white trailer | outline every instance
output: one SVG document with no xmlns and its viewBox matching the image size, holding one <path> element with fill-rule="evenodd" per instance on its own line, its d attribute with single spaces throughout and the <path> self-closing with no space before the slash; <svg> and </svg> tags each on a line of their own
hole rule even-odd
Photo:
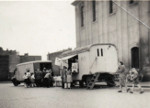
<svg viewBox="0 0 150 108">
<path fill-rule="evenodd" d="M 79 81 L 81 86 L 82 86 L 84 82 L 85 82 L 87 86 L 90 82 L 91 84 L 91 80 L 95 80 L 93 81 L 94 83 L 97 81 L 104 81 L 109 85 L 111 86 L 114 85 L 114 80 L 113 82 L 114 74 L 116 72 L 118 68 L 118 61 L 117 50 L 115 46 L 116 45 L 110 44 L 95 44 L 84 47 L 78 48 L 74 50 L 66 52 L 65 52 L 62 54 L 60 59 L 62 60 L 62 67 L 63 67 L 64 62 L 66 67 L 66 63 L 68 68 L 72 68 L 72 64 L 78 61 L 78 72 L 72 73 L 73 81 Z M 94 79 L 91 77 L 95 76 L 95 78 Z"/>
<path fill-rule="evenodd" d="M 37 69 L 40 69 L 42 72 L 43 68 L 50 69 L 52 69 L 52 61 L 44 61 L 36 60 L 38 61 L 33 61 L 21 63 L 16 65 L 16 67 L 13 78 L 12 79 L 13 84 L 16 86 L 25 80 L 23 78 L 25 72 L 28 70 L 26 69 L 30 70 L 30 73 L 34 73 Z"/>
</svg>

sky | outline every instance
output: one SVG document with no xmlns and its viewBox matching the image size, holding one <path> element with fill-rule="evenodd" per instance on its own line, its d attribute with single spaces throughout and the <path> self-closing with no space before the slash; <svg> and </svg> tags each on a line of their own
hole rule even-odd
<svg viewBox="0 0 150 108">
<path fill-rule="evenodd" d="M 29 55 L 41 55 L 43 60 L 46 60 L 48 52 L 50 53 L 69 48 L 74 48 L 76 47 L 75 26 L 75 10 L 73 5 L 70 4 L 75 0 L 59 1 L 55 1 L 57 0 L 53 1 L 0 1 L 0 47 L 1 47 L 5 50 L 7 49 L 12 50 L 16 50 L 18 51 L 20 55 L 24 55 L 24 53 L 29 53 Z"/>
</svg>

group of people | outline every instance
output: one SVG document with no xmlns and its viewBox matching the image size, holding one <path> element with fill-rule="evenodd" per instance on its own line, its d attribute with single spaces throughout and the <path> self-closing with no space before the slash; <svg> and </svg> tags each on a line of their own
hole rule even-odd
<svg viewBox="0 0 150 108">
<path fill-rule="evenodd" d="M 53 86 L 53 82 L 52 71 L 53 70 L 49 69 L 44 68 L 42 72 L 40 69 L 38 69 L 33 73 L 31 73 L 29 69 L 25 70 L 27 71 L 25 72 L 23 77 L 24 79 L 25 85 L 24 83 L 25 87 L 48 87 Z"/>
<path fill-rule="evenodd" d="M 124 62 L 120 62 L 120 65 L 119 65 L 117 73 L 119 74 L 119 91 L 117 92 L 122 92 L 124 87 L 125 87 L 125 91 L 132 93 L 134 92 L 134 88 L 136 85 L 139 89 L 141 94 L 142 93 L 144 92 L 142 87 L 141 86 L 139 82 L 141 77 L 139 73 L 138 74 L 137 69 L 133 68 L 128 71 L 127 70 L 124 64 L 122 63 Z M 132 87 L 130 88 L 127 87 L 128 83 L 131 83 L 132 85 Z"/>
<path fill-rule="evenodd" d="M 120 64 L 118 68 L 117 72 L 119 75 L 119 91 L 117 92 L 122 92 L 124 87 L 126 91 L 132 93 L 134 92 L 134 88 L 136 85 L 139 89 L 141 94 L 142 93 L 144 92 L 142 87 L 141 86 L 139 82 L 140 80 L 140 76 L 136 69 L 134 68 L 133 68 L 128 71 L 127 70 L 124 64 L 122 63 L 124 62 L 120 62 Z M 48 87 L 53 86 L 53 82 L 54 82 L 52 75 L 52 71 L 53 70 L 49 69 L 44 68 L 42 72 L 40 69 L 38 69 L 33 73 L 32 74 L 28 68 L 24 75 L 25 76 L 23 76 L 25 84 L 25 87 Z M 71 89 L 72 81 L 73 81 L 72 78 L 72 74 L 71 69 L 70 69 L 65 66 L 64 66 L 62 70 L 61 76 L 62 82 L 62 88 Z M 132 87 L 130 88 L 127 86 L 129 82 L 130 83 L 132 84 Z"/>
<path fill-rule="evenodd" d="M 64 66 L 61 74 L 62 82 L 62 88 L 69 89 L 71 89 L 72 81 L 72 74 L 71 69 L 68 68 L 67 70 L 67 67 Z"/>
</svg>

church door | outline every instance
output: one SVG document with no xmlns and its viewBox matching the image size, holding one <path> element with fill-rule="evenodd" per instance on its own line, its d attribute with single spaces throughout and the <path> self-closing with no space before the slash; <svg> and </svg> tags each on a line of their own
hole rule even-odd
<svg viewBox="0 0 150 108">
<path fill-rule="evenodd" d="M 131 60 L 132 65 L 131 66 L 135 68 L 139 68 L 139 48 L 137 47 L 133 47 L 131 50 L 131 58 L 132 62 Z"/>
</svg>

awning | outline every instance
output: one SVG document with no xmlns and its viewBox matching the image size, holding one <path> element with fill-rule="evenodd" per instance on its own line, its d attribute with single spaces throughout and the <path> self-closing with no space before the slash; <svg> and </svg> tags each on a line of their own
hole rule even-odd
<svg viewBox="0 0 150 108">
<path fill-rule="evenodd" d="M 67 56 L 59 59 L 63 60 L 67 60 L 76 56 L 77 54 L 73 55 Z"/>
</svg>

